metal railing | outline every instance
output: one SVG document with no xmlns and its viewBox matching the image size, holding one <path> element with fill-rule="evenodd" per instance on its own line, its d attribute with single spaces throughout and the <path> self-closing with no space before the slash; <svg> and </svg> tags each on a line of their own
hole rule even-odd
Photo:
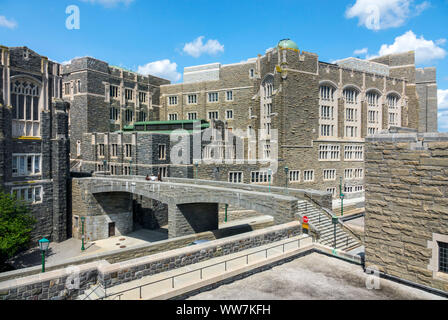
<svg viewBox="0 0 448 320">
<path fill-rule="evenodd" d="M 99 288 L 101 288 L 101 285 L 99 284 L 90 289 L 91 290 L 89 294 L 85 296 L 83 300 L 88 300 L 89 297 Z"/>
<path fill-rule="evenodd" d="M 238 257 L 233 258 L 220 262 L 216 263 L 193 270 L 188 271 L 151 282 L 138 286 L 111 294 L 103 297 L 98 300 L 105 300 L 109 298 L 113 297 L 112 300 L 115 300 L 118 296 L 120 301 L 122 296 L 126 293 L 135 290 L 139 290 L 139 298 L 142 299 L 142 288 L 158 283 L 168 280 L 171 280 L 171 289 L 175 289 L 175 279 L 182 276 L 199 271 L 200 275 L 200 280 L 203 280 L 203 270 L 220 265 L 224 265 L 224 272 L 228 272 L 228 263 L 239 259 L 246 258 L 246 265 L 249 265 L 249 256 L 255 255 L 264 252 L 266 260 L 268 257 L 268 251 L 282 246 L 282 253 L 285 254 L 285 246 L 291 243 L 297 243 L 298 247 L 296 248 L 299 249 L 300 247 L 300 242 L 305 238 L 299 238 L 299 239 L 272 246 L 268 248 L 245 254 Z"/>
</svg>

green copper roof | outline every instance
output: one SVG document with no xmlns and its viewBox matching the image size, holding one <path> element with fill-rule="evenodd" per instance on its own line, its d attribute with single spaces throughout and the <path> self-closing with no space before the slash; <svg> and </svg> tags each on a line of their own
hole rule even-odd
<svg viewBox="0 0 448 320">
<path fill-rule="evenodd" d="M 173 124 L 188 124 L 198 122 L 202 122 L 206 120 L 169 120 L 167 121 L 150 121 L 140 122 L 136 122 L 135 125 L 153 125 L 168 124 L 166 125 Z"/>
<path fill-rule="evenodd" d="M 282 39 L 278 44 L 279 47 L 285 49 L 290 49 L 299 50 L 299 49 L 296 43 L 293 41 L 289 39 Z"/>
</svg>

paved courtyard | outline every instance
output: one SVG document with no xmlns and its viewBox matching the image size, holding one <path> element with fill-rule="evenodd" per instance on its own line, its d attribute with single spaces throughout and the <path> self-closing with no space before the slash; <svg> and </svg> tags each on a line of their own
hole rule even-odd
<svg viewBox="0 0 448 320">
<path fill-rule="evenodd" d="M 124 236 L 118 236 L 106 239 L 86 243 L 84 252 L 81 251 L 81 240 L 72 238 L 60 243 L 51 243 L 46 256 L 46 264 L 53 264 L 59 263 L 69 259 L 81 256 L 87 256 L 119 249 L 122 245 L 128 248 L 144 244 L 153 243 L 168 239 L 168 234 L 167 225 L 157 230 L 141 229 Z M 39 249 L 36 247 L 28 250 L 12 258 L 9 262 L 12 266 L 18 269 L 40 265 L 41 263 L 41 254 Z M 272 216 L 259 216 L 250 218 L 237 220 L 224 223 L 220 223 L 219 228 L 223 229 L 235 226 L 257 223 L 265 223 L 273 220 Z"/>
<path fill-rule="evenodd" d="M 438 296 L 384 279 L 380 279 L 380 289 L 366 289 L 366 280 L 368 275 L 364 273 L 361 267 L 344 261 L 316 253 L 314 253 L 268 270 L 200 294 L 190 297 L 189 300 L 309 300 L 420 300 L 444 299 Z"/>
</svg>

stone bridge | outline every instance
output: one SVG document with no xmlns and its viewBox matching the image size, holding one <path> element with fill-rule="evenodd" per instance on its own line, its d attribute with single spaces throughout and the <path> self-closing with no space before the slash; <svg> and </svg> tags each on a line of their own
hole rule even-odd
<svg viewBox="0 0 448 320">
<path fill-rule="evenodd" d="M 258 213 L 273 216 L 275 224 L 283 224 L 294 220 L 297 212 L 297 197 L 289 195 L 259 191 L 245 190 L 237 185 L 220 187 L 212 183 L 208 186 L 206 181 L 197 184 L 167 181 L 161 182 L 146 181 L 143 177 L 98 176 L 87 178 L 77 178 L 72 180 L 72 210 L 74 221 L 74 237 L 81 237 L 81 218 L 85 217 L 85 233 L 87 238 L 92 241 L 109 237 L 108 228 L 116 228 L 119 234 L 125 234 L 132 231 L 132 200 L 135 195 L 155 200 L 168 205 L 168 232 L 169 238 L 176 237 L 218 229 L 218 212 L 219 204 L 225 204 L 244 209 L 257 211 Z"/>
</svg>

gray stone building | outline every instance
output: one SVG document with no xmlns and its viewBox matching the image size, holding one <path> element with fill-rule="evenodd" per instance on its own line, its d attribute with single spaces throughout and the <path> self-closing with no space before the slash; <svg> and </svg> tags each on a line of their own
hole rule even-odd
<svg viewBox="0 0 448 320">
<path fill-rule="evenodd" d="M 437 90 L 435 68 L 415 69 L 415 52 L 409 52 L 364 60 L 349 58 L 333 63 L 320 62 L 317 54 L 299 50 L 296 43 L 286 38 L 264 54 L 240 63 L 224 65 L 218 63 L 184 68 L 184 83 L 172 84 L 165 80 L 150 76 L 146 77 L 111 66 L 104 62 L 91 58 L 74 59 L 63 70 L 63 96 L 71 102 L 70 133 L 72 139 L 71 156 L 74 169 L 86 171 L 79 167 L 83 152 L 83 133 L 112 133 L 142 121 L 153 120 L 170 121 L 193 120 L 222 121 L 226 127 L 243 141 L 243 162 L 237 162 L 235 152 L 231 161 L 204 162 L 203 159 L 224 157 L 224 141 L 221 146 L 206 148 L 199 157 L 193 157 L 199 163 L 198 174 L 199 178 L 244 183 L 283 185 L 329 191 L 337 200 L 341 184 L 346 199 L 362 199 L 364 194 L 364 141 L 367 136 L 392 127 L 410 127 L 422 132 L 437 132 Z M 89 157 L 94 163 L 88 170 L 101 169 L 103 159 Z M 122 169 L 129 165 L 129 160 L 140 161 L 128 157 L 121 162 Z M 267 171 L 266 163 L 274 164 L 274 172 Z"/>
<path fill-rule="evenodd" d="M 242 129 L 245 141 L 244 158 L 277 161 L 273 146 L 278 145 L 278 170 L 269 177 L 269 173 L 259 160 L 255 163 L 207 165 L 201 164 L 199 174 L 201 178 L 237 182 L 264 184 L 285 185 L 329 191 L 338 199 L 340 178 L 342 178 L 344 197 L 362 199 L 364 192 L 364 143 L 367 136 L 392 127 L 411 127 L 421 132 L 437 132 L 437 90 L 435 68 L 416 69 L 414 52 L 384 56 L 369 61 L 351 58 L 332 63 L 320 62 L 317 54 L 301 51 L 293 41 L 286 39 L 262 55 L 237 64 L 222 65 L 218 63 L 185 68 L 183 84 L 163 84 L 160 88 L 160 120 L 204 119 L 224 121 L 227 127 L 234 132 Z M 258 133 L 262 129 L 267 133 L 250 148 L 253 132 Z"/>
<path fill-rule="evenodd" d="M 158 120 L 159 91 L 161 84 L 169 84 L 168 80 L 163 79 L 152 76 L 143 76 L 117 67 L 111 66 L 107 63 L 90 57 L 86 57 L 73 60 L 62 68 L 63 83 L 62 96 L 66 101 L 70 102 L 70 136 L 72 141 L 71 148 L 71 160 L 81 159 L 81 146 L 83 133 L 100 132 L 106 133 L 122 130 L 125 126 L 138 121 Z"/>
<path fill-rule="evenodd" d="M 70 231 L 68 227 L 71 219 L 67 214 L 67 196 L 69 172 L 69 156 L 68 119 L 68 104 L 61 100 L 61 84 L 62 77 L 61 66 L 25 47 L 0 47 L 0 187 L 28 203 L 37 222 L 32 233 L 32 241 L 46 237 L 53 241 L 59 242 L 68 238 Z"/>
</svg>

